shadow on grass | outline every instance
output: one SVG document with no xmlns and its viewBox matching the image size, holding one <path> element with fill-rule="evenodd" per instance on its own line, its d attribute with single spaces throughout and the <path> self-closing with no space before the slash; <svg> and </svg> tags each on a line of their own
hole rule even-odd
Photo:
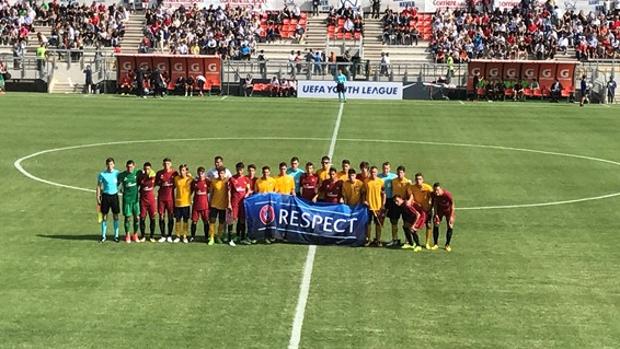
<svg viewBox="0 0 620 349">
<path fill-rule="evenodd" d="M 49 239 L 68 240 L 91 241 L 98 241 L 101 237 L 100 235 L 96 234 L 85 234 L 65 235 L 61 235 L 37 234 L 38 237 L 43 238 Z"/>
</svg>

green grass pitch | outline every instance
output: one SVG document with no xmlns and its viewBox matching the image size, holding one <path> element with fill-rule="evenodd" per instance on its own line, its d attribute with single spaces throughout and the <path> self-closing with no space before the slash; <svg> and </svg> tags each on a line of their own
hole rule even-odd
<svg viewBox="0 0 620 349">
<path fill-rule="evenodd" d="M 616 107 L 510 103 L 396 102 L 349 101 L 344 107 L 334 154 L 336 164 L 346 157 L 356 164 L 365 159 L 377 165 L 386 160 L 406 166 L 409 177 L 421 170 L 429 182 L 440 181 L 454 196 L 458 210 L 452 251 L 419 252 L 371 248 L 317 247 L 301 338 L 300 348 L 617 348 L 620 341 L 620 224 L 620 197 L 538 207 L 475 209 L 482 207 L 571 201 L 619 192 L 620 109 Z M 150 140 L 154 142 L 91 146 L 47 153 L 22 162 L 23 168 L 33 175 L 49 181 L 92 190 L 106 157 L 113 156 L 120 168 L 129 157 L 139 163 L 149 160 L 158 168 L 162 157 L 171 156 L 175 164 L 212 166 L 213 155 L 223 155 L 228 166 L 238 162 L 275 165 L 294 156 L 317 163 L 328 151 L 339 107 L 336 101 L 228 98 L 145 100 L 107 96 L 94 97 L 11 94 L 0 97 L 0 139 L 2 180 L 0 210 L 0 348 L 287 348 L 308 246 L 291 245 L 241 247 L 157 244 L 98 244 L 94 194 L 33 181 L 16 170 L 13 163 L 23 156 L 47 149 L 97 143 Z"/>
</svg>

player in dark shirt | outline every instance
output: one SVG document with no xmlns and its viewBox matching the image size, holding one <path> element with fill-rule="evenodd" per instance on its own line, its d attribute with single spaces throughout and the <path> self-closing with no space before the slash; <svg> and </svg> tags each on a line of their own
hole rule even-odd
<svg viewBox="0 0 620 349">
<path fill-rule="evenodd" d="M 328 179 L 323 181 L 320 186 L 318 192 L 313 199 L 313 202 L 316 202 L 319 197 L 321 202 L 324 202 L 337 204 L 342 202 L 342 186 L 343 182 L 338 179 L 337 174 L 337 170 L 333 167 L 329 169 L 329 175 Z"/>
<path fill-rule="evenodd" d="M 440 183 L 435 183 L 433 186 L 433 190 L 432 199 L 434 211 L 434 224 L 433 233 L 434 245 L 431 249 L 436 250 L 439 236 L 439 230 L 440 224 L 444 217 L 445 217 L 447 223 L 446 240 L 445 248 L 447 252 L 451 251 L 450 243 L 453 232 L 455 217 L 455 204 L 451 193 L 441 187 Z"/>
</svg>

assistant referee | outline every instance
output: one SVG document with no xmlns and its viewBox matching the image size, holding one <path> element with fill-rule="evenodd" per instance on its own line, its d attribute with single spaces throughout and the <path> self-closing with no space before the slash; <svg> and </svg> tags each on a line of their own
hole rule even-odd
<svg viewBox="0 0 620 349">
<path fill-rule="evenodd" d="M 337 85 L 336 86 L 336 90 L 338 94 L 339 103 L 340 102 L 345 102 L 346 104 L 346 97 L 345 93 L 346 89 L 345 84 L 347 82 L 347 78 L 345 74 L 344 73 L 344 68 L 341 68 L 336 78 Z"/>
</svg>

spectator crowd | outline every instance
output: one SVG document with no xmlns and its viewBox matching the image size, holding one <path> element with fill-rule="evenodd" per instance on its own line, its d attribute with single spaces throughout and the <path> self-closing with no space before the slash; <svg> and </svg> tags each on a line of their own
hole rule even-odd
<svg viewBox="0 0 620 349">
<path fill-rule="evenodd" d="M 478 11 L 471 6 L 467 9 L 458 9 L 453 11 L 437 10 L 432 21 L 432 37 L 430 48 L 436 62 L 445 63 L 450 55 L 455 62 L 467 62 L 471 59 L 553 59 L 560 55 L 566 55 L 569 48 L 574 48 L 578 60 L 620 58 L 620 19 L 617 11 L 602 12 L 566 11 L 562 13 L 552 0 L 541 4 L 534 1 L 523 0 L 520 5 L 510 9 L 493 9 L 486 7 L 486 11 Z"/>
</svg>

